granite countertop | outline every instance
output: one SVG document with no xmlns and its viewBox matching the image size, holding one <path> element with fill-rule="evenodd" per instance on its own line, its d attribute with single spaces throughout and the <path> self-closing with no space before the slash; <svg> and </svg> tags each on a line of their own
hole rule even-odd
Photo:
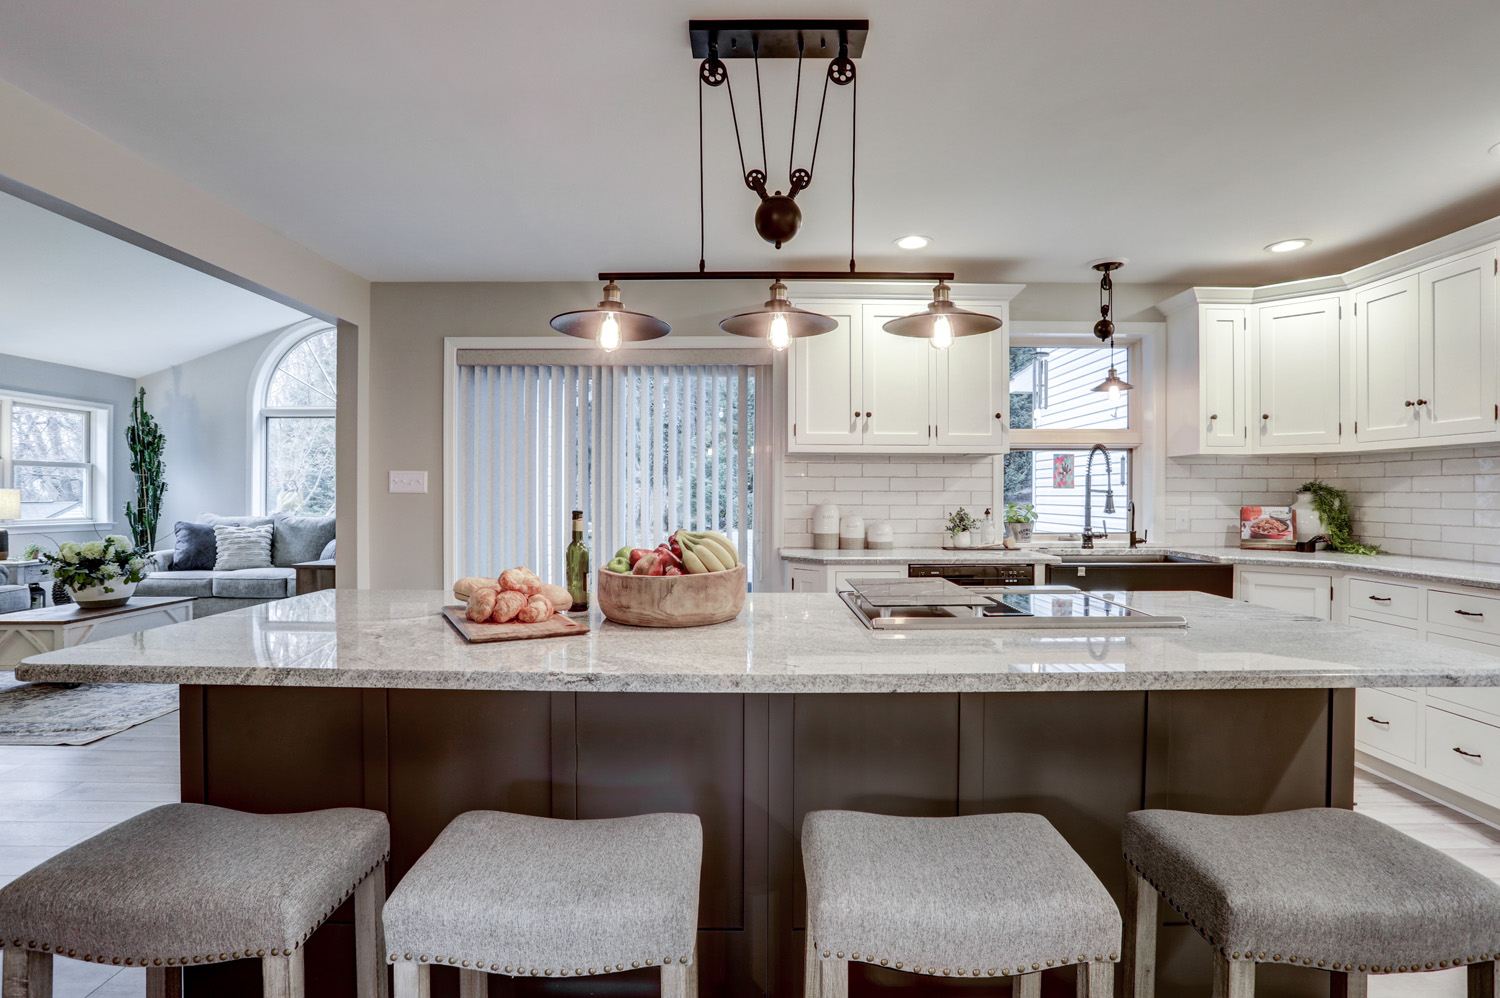
<svg viewBox="0 0 1500 998">
<path fill-rule="evenodd" d="M 828 693 L 868 692 L 1108 691 L 1163 689 L 1272 689 L 1389 686 L 1500 686 L 1500 658 L 1379 632 L 1361 630 L 1200 593 L 1138 593 L 1124 597 L 1135 607 L 1187 617 L 1188 628 L 1065 630 L 1007 629 L 878 633 L 865 629 L 838 597 L 830 594 L 752 593 L 738 619 L 711 627 L 676 629 L 633 628 L 604 621 L 594 609 L 590 635 L 468 646 L 438 613 L 452 598 L 442 591 L 329 590 L 34 656 L 16 668 L 17 679 L 32 681 L 556 691 Z"/>
<path fill-rule="evenodd" d="M 1087 555 L 1106 562 L 1112 554 L 1163 555 L 1209 563 L 1275 567 L 1316 568 L 1353 572 L 1434 583 L 1500 589 L 1500 565 L 1447 559 L 1393 555 L 1352 555 L 1332 551 L 1306 552 L 1245 549 L 1226 547 L 1187 547 L 1164 545 L 1150 545 L 1134 548 L 1098 546 L 1090 552 L 1074 546 L 1041 546 L 1015 550 L 976 549 L 906 548 L 889 551 L 841 551 L 783 548 L 779 553 L 784 560 L 829 565 L 887 564 L 898 563 L 970 564 L 1013 562 L 1055 563 L 1062 556 Z"/>
</svg>

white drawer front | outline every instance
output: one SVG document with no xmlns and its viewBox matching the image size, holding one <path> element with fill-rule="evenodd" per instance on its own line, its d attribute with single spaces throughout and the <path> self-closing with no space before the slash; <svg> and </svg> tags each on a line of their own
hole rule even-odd
<svg viewBox="0 0 1500 998">
<path fill-rule="evenodd" d="M 1419 616 L 1419 591 L 1417 587 L 1359 578 L 1349 578 L 1348 583 L 1348 609 L 1356 612 L 1389 614 L 1394 616 L 1416 620 Z"/>
<path fill-rule="evenodd" d="M 1433 624 L 1500 637 L 1500 599 L 1479 596 L 1436 589 L 1430 589 L 1428 595 L 1428 621 Z"/>
<path fill-rule="evenodd" d="M 1415 623 L 1409 624 L 1400 623 L 1392 620 L 1366 616 L 1350 612 L 1347 618 L 1348 626 L 1374 631 L 1405 634 L 1414 637 L 1419 633 Z"/>
<path fill-rule="evenodd" d="M 1359 689 L 1356 693 L 1357 714 L 1356 719 L 1356 741 L 1362 748 L 1371 748 L 1414 764 L 1417 760 L 1417 703 L 1398 695 L 1381 689 Z"/>
<path fill-rule="evenodd" d="M 1426 746 L 1425 767 L 1443 781 L 1456 783 L 1476 789 L 1491 797 L 1500 797 L 1500 728 L 1428 706 L 1426 710 Z"/>
</svg>

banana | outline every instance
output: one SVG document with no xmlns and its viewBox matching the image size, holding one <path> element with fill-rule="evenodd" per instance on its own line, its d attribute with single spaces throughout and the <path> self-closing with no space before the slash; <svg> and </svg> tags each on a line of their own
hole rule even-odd
<svg viewBox="0 0 1500 998">
<path fill-rule="evenodd" d="M 691 546 L 691 550 L 701 561 L 708 572 L 718 572 L 726 569 L 722 559 L 716 551 L 714 546 L 699 540 L 693 540 L 688 542 Z M 688 549 L 686 544 L 683 549 Z"/>
<path fill-rule="evenodd" d="M 684 568 L 691 574 L 704 574 L 709 571 L 702 561 L 690 548 L 679 539 L 682 552 L 682 560 Z"/>
<path fill-rule="evenodd" d="M 738 556 L 731 542 L 721 534 L 713 532 L 704 532 L 694 538 L 700 545 L 707 544 L 725 565 L 726 568 L 733 568 L 739 563 Z"/>
</svg>

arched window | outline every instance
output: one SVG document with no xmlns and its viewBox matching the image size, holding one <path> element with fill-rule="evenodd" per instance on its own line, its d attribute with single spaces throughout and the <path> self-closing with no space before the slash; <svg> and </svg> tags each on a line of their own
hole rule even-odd
<svg viewBox="0 0 1500 998">
<path fill-rule="evenodd" d="M 257 382 L 255 435 L 257 439 L 257 507 L 263 513 L 290 512 L 307 515 L 327 515 L 335 512 L 337 371 L 336 330 L 322 323 L 309 322 L 293 327 L 271 347 Z"/>
</svg>

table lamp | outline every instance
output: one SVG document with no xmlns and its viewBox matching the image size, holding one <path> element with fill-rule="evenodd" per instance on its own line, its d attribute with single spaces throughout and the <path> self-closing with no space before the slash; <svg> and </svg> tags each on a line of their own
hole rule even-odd
<svg viewBox="0 0 1500 998">
<path fill-rule="evenodd" d="M 11 520 L 19 520 L 21 513 L 21 494 L 19 489 L 0 489 L 0 523 Z M 8 532 L 0 527 L 0 560 L 9 560 Z"/>
</svg>

